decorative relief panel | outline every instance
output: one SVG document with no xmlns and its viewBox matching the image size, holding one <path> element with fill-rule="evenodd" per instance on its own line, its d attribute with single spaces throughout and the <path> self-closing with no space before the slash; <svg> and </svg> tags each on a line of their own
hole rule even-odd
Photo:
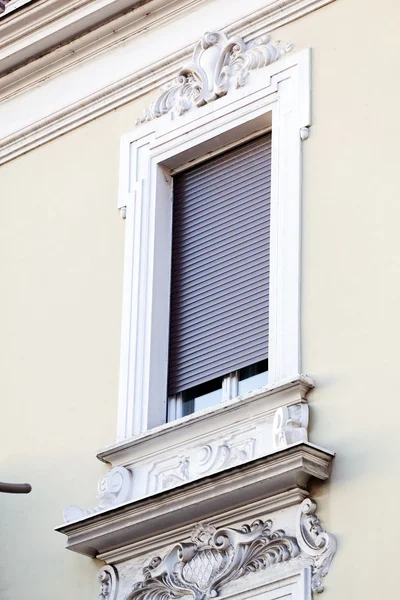
<svg viewBox="0 0 400 600">
<path fill-rule="evenodd" d="M 227 94 L 230 86 L 241 87 L 245 85 L 250 71 L 264 67 L 278 60 L 282 55 L 291 50 L 292 46 L 288 44 L 282 46 L 278 43 L 270 43 L 270 35 L 265 35 L 247 45 L 239 35 L 229 38 L 222 32 L 207 32 L 196 45 L 191 62 L 184 66 L 180 71 L 175 81 L 162 90 L 159 97 L 144 113 L 137 121 L 137 125 L 171 112 L 180 115 L 194 107 L 199 107 Z"/>
<path fill-rule="evenodd" d="M 255 455 L 256 438 L 251 437 L 235 439 L 233 435 L 231 438 L 202 445 L 186 452 L 175 459 L 168 458 L 154 463 L 149 473 L 147 493 L 156 493 L 199 478 L 243 463 L 253 459 Z"/>
<path fill-rule="evenodd" d="M 298 442 L 307 441 L 308 415 L 308 407 L 306 402 L 280 407 L 274 412 L 246 420 L 246 427 L 234 425 L 223 432 L 224 437 L 211 439 L 206 434 L 193 441 L 193 446 L 186 444 L 178 448 L 170 449 L 166 448 L 153 455 L 150 463 L 146 455 L 129 468 L 121 466 L 112 468 L 98 483 L 98 506 L 91 509 L 83 509 L 73 505 L 64 509 L 64 521 L 70 522 L 115 506 L 175 487 L 264 456 Z M 133 487 L 133 469 L 135 473 L 135 487 Z"/>
<path fill-rule="evenodd" d="M 251 438 L 236 440 L 232 439 L 215 442 L 190 450 L 174 459 L 166 459 L 154 464 L 149 474 L 148 493 L 154 493 L 171 488 L 213 473 L 239 465 L 253 458 L 256 440 Z"/>
<path fill-rule="evenodd" d="M 164 558 L 154 557 L 143 570 L 144 579 L 134 584 L 129 594 L 124 596 L 124 600 L 168 600 L 187 597 L 196 600 L 206 600 L 217 597 L 223 586 L 250 573 L 267 569 L 297 559 L 302 561 L 301 565 L 311 566 L 312 576 L 311 586 L 313 591 L 322 592 L 324 588 L 320 579 L 326 575 L 336 549 L 335 537 L 324 531 L 319 519 L 315 513 L 316 503 L 306 498 L 299 507 L 294 527 L 295 535 L 289 535 L 282 529 L 274 529 L 272 519 L 255 521 L 250 525 L 244 525 L 238 529 L 228 527 L 216 528 L 210 525 L 200 524 L 193 529 L 190 542 L 177 543 Z"/>
</svg>

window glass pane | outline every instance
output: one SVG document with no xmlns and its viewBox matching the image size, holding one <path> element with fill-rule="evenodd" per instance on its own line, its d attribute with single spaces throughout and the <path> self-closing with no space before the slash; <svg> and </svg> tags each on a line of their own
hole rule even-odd
<svg viewBox="0 0 400 600">
<path fill-rule="evenodd" d="M 264 386 L 268 385 L 268 360 L 264 360 L 244 368 L 239 371 L 239 380 L 238 393 L 241 395 Z"/>
<path fill-rule="evenodd" d="M 218 404 L 222 401 L 222 378 L 218 378 L 187 390 L 182 393 L 183 409 L 183 416 L 186 416 L 200 410 L 214 406 Z"/>
</svg>

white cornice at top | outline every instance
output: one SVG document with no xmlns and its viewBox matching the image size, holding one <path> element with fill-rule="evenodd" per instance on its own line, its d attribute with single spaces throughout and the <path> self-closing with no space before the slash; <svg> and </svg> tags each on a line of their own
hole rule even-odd
<svg viewBox="0 0 400 600">
<path fill-rule="evenodd" d="M 140 7 L 154 3 L 148 0 L 40 0 L 30 5 L 25 7 L 24 11 L 11 15 L 5 20 L 0 22 L 0 74 L 16 68 L 26 63 L 36 56 L 45 54 L 47 56 L 40 62 L 51 64 L 54 60 L 54 54 L 51 49 L 62 45 L 74 38 L 80 39 L 74 48 L 88 45 L 84 34 L 106 22 L 114 19 L 123 13 L 131 12 Z M 167 4 L 167 0 L 162 0 L 161 5 Z M 11 11 L 12 4 L 6 10 Z"/>
<path fill-rule="evenodd" d="M 0 88 L 0 165 L 50 140 L 157 88 L 174 78 L 179 68 L 192 54 L 194 45 L 205 32 L 211 29 L 221 30 L 230 35 L 239 34 L 247 42 L 278 27 L 295 20 L 335 0 L 268 0 L 248 0 L 244 3 L 240 0 L 162 0 L 151 0 L 144 5 L 88 33 L 73 42 L 59 48 L 40 59 L 32 62 L 2 78 Z M 116 5 L 119 0 L 76 0 L 74 5 L 103 5 L 107 3 Z M 10 23 L 32 8 L 28 5 L 25 10 L 9 17 Z M 48 4 L 61 6 L 60 0 L 48 0 Z M 2 28 L 0 28 L 0 39 L 4 40 Z M 0 41 L 0 56 L 4 47 Z M 38 5 L 45 5 L 44 1 L 39 0 Z"/>
<path fill-rule="evenodd" d="M 10 13 L 14 12 L 15 10 L 19 9 L 32 2 L 34 0 L 0 0 L 0 18 L 8 17 Z"/>
</svg>

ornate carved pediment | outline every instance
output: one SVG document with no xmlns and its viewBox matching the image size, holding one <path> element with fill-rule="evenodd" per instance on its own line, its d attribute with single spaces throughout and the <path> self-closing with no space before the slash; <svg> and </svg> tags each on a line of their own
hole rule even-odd
<svg viewBox="0 0 400 600">
<path fill-rule="evenodd" d="M 291 46 L 287 44 L 283 46 L 278 43 L 270 43 L 270 35 L 265 35 L 248 44 L 239 36 L 228 38 L 223 32 L 207 32 L 197 44 L 191 61 L 180 70 L 176 79 L 162 90 L 159 97 L 144 113 L 137 121 L 137 124 L 159 117 L 171 111 L 179 116 L 193 107 L 199 107 L 227 94 L 231 81 L 234 87 L 242 87 L 246 82 L 250 71 L 261 68 L 279 59 L 282 55 L 291 50 Z"/>
<path fill-rule="evenodd" d="M 164 559 L 154 558 L 144 570 L 145 579 L 135 585 L 126 600 L 165 600 L 190 596 L 197 600 L 203 600 L 216 597 L 221 586 L 250 572 L 265 569 L 274 564 L 286 561 L 300 554 L 300 548 L 295 538 L 286 535 L 283 530 L 272 531 L 272 522 L 257 520 L 251 525 L 244 525 L 240 529 L 226 528 L 216 529 L 210 526 L 198 526 L 193 533 L 191 542 L 176 545 Z"/>
<path fill-rule="evenodd" d="M 258 520 L 251 525 L 244 525 L 239 529 L 226 527 L 217 529 L 209 525 L 199 525 L 193 531 L 190 542 L 177 544 L 164 558 L 155 557 L 143 571 L 144 580 L 135 584 L 125 600 L 173 600 L 186 597 L 196 600 L 206 600 L 217 597 L 222 586 L 255 571 L 263 570 L 277 564 L 287 562 L 296 557 L 302 557 L 311 568 L 312 577 L 311 586 L 313 591 L 322 592 L 324 588 L 321 579 L 326 575 L 336 549 L 335 537 L 324 531 L 318 517 L 315 513 L 316 503 L 307 498 L 299 507 L 296 526 L 296 537 L 288 536 L 283 529 L 273 530 L 271 520 L 264 521 Z"/>
</svg>

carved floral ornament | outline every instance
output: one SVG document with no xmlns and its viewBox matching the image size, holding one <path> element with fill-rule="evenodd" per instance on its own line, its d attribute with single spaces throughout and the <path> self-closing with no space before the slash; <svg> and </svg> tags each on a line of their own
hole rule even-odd
<svg viewBox="0 0 400 600">
<path fill-rule="evenodd" d="M 191 61 L 180 70 L 176 79 L 160 91 L 160 96 L 144 113 L 136 122 L 138 124 L 152 120 L 170 112 L 180 116 L 193 107 L 199 107 L 211 102 L 227 94 L 231 87 L 236 88 L 244 86 L 248 78 L 250 71 L 264 67 L 276 61 L 283 55 L 291 50 L 292 46 L 288 44 L 282 45 L 278 42 L 270 43 L 270 34 L 265 35 L 252 42 L 246 44 L 242 38 L 238 36 L 228 38 L 223 32 L 207 32 L 197 44 Z"/>
<path fill-rule="evenodd" d="M 207 600 L 217 597 L 222 587 L 228 583 L 254 572 L 264 570 L 281 563 L 285 563 L 297 558 L 303 558 L 311 568 L 312 575 L 311 582 L 312 592 L 323 592 L 322 579 L 327 573 L 336 549 L 335 537 L 324 530 L 316 513 L 316 503 L 306 498 L 299 507 L 296 524 L 296 536 L 291 536 L 281 529 L 274 530 L 272 520 L 257 520 L 250 525 L 245 524 L 238 529 L 228 527 L 216 528 L 210 525 L 197 525 L 193 531 L 190 542 L 177 544 L 164 558 L 154 557 L 143 570 L 144 579 L 134 584 L 132 590 L 124 600 L 175 600 L 179 598 L 186 598 L 196 600 Z M 118 574 L 114 567 L 107 566 L 100 569 L 99 578 L 102 583 L 102 589 L 98 600 L 113 599 L 117 597 L 118 583 Z"/>
</svg>

